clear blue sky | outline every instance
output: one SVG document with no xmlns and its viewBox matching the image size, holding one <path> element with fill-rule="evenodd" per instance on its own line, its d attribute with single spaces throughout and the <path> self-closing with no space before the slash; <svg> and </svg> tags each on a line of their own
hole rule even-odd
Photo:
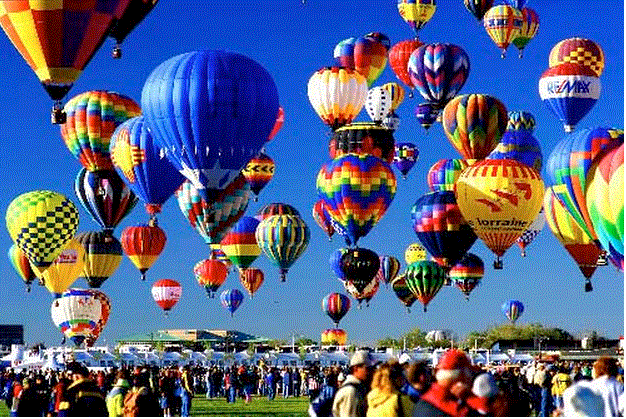
<svg viewBox="0 0 626 419">
<path fill-rule="evenodd" d="M 116 338 L 163 328 L 232 329 L 289 340 L 292 332 L 319 340 L 320 331 L 333 325 L 321 310 L 321 300 L 327 293 L 344 289 L 333 276 L 327 262 L 329 254 L 344 243 L 337 237 L 330 243 L 311 217 L 311 207 L 316 200 L 315 179 L 320 167 L 327 159 L 328 130 L 310 106 L 305 89 L 311 73 L 332 63 L 333 48 L 340 40 L 374 31 L 384 32 L 394 43 L 412 37 L 412 31 L 399 16 L 394 0 L 308 0 L 304 6 L 300 0 L 227 1 L 161 0 L 151 14 L 127 39 L 121 61 L 110 58 L 112 42 L 107 42 L 96 55 L 67 97 L 89 90 L 106 89 L 122 92 L 139 102 L 143 82 L 154 67 L 175 54 L 202 49 L 226 49 L 242 53 L 261 63 L 274 77 L 286 115 L 284 128 L 266 149 L 277 165 L 276 176 L 246 212 L 251 215 L 266 202 L 285 202 L 296 206 L 313 232 L 308 249 L 291 270 L 285 283 L 279 283 L 277 269 L 263 256 L 254 264 L 265 271 L 266 280 L 252 301 L 247 296 L 232 320 L 217 298 L 209 301 L 193 277 L 192 265 L 208 255 L 208 247 L 184 219 L 174 197 L 167 202 L 159 221 L 169 238 L 165 250 L 148 274 L 148 281 L 141 283 L 138 272 L 127 258 L 101 289 L 112 299 L 112 315 L 99 343 L 112 343 Z M 624 275 L 611 266 L 598 268 L 593 278 L 594 292 L 583 293 L 584 279 L 571 258 L 546 226 L 522 259 L 516 246 L 504 255 L 504 271 L 492 270 L 492 255 L 479 239 L 471 250 L 485 260 L 486 275 L 467 303 L 457 288 L 443 288 L 424 314 L 418 301 L 409 315 L 389 288 L 382 287 L 368 308 L 350 310 L 341 323 L 351 342 L 366 343 L 388 336 L 398 336 L 413 328 L 454 330 L 459 336 L 505 322 L 499 306 L 508 298 L 521 300 L 526 308 L 518 323 L 537 322 L 576 333 L 591 329 L 614 339 L 624 332 Z M 544 161 L 564 134 L 560 124 L 541 101 L 537 91 L 538 79 L 547 68 L 550 46 L 571 36 L 587 37 L 600 43 L 606 55 L 600 99 L 578 127 L 605 125 L 624 127 L 623 3 L 612 0 L 528 1 L 540 16 L 541 27 L 520 61 L 513 45 L 504 61 L 482 26 L 465 10 L 462 0 L 439 0 L 435 15 L 419 35 L 424 42 L 451 42 L 464 48 L 471 60 L 470 76 L 461 93 L 487 93 L 498 97 L 511 110 L 531 110 L 538 121 L 535 136 L 543 147 Z M 0 163 L 4 180 L 0 189 L 0 206 L 3 216 L 10 201 L 20 193 L 37 189 L 52 189 L 68 195 L 80 208 L 80 232 L 99 228 L 74 197 L 73 184 L 80 165 L 63 144 L 58 128 L 49 124 L 50 101 L 33 73 L 4 35 L 0 36 L 0 95 L 3 105 L 0 115 L 0 141 L 5 154 Z M 417 240 L 410 226 L 410 208 L 416 199 L 427 192 L 426 172 L 437 159 L 459 157 L 437 123 L 426 135 L 413 116 L 418 98 L 405 100 L 398 111 L 402 119 L 395 141 L 411 141 L 419 145 L 420 159 L 405 182 L 398 176 L 398 192 L 387 214 L 360 244 L 382 254 L 394 255 L 403 261 L 404 248 Z M 0 259 L 0 323 L 24 324 L 26 342 L 43 341 L 52 346 L 62 339 L 50 318 L 51 296 L 46 289 L 35 285 L 29 295 L 5 256 Z M 160 278 L 174 278 L 183 285 L 183 297 L 166 319 L 149 294 L 152 281 Z M 115 231 L 118 237 L 124 227 L 148 220 L 140 204 Z M 396 80 L 388 66 L 376 84 Z M 12 243 L 3 227 L 0 246 L 6 252 Z M 224 286 L 242 288 L 235 274 L 230 275 Z M 364 110 L 357 120 L 368 120 Z M 80 280 L 74 286 L 87 286 Z"/>
</svg>

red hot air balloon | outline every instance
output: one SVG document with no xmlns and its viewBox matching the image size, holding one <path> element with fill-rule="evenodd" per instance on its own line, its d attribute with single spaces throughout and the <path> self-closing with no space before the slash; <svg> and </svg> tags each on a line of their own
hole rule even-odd
<svg viewBox="0 0 626 419">
<path fill-rule="evenodd" d="M 420 41 L 416 39 L 411 39 L 399 42 L 392 47 L 389 52 L 389 64 L 398 79 L 411 89 L 409 95 L 411 98 L 413 89 L 415 87 L 409 75 L 407 68 L 410 56 L 415 50 L 424 44 Z"/>
<path fill-rule="evenodd" d="M 312 212 L 313 217 L 316 222 L 320 227 L 328 236 L 330 241 L 335 231 L 330 217 L 330 216 L 326 210 L 324 202 L 322 199 L 319 199 L 313 207 Z"/>
<path fill-rule="evenodd" d="M 127 226 L 122 232 L 120 240 L 124 252 L 141 273 L 142 280 L 145 280 L 145 274 L 162 252 L 166 243 L 166 236 L 164 231 L 156 225 L 153 219 L 148 225 Z"/>
<path fill-rule="evenodd" d="M 158 305 L 164 310 L 167 316 L 168 311 L 172 309 L 180 299 L 182 292 L 182 287 L 177 281 L 170 279 L 161 279 L 154 283 L 151 290 L 153 298 Z"/>
<path fill-rule="evenodd" d="M 228 274 L 228 266 L 223 262 L 217 259 L 210 258 L 199 261 L 194 267 L 193 270 L 195 277 L 199 284 L 204 287 L 209 298 L 214 298 L 217 290 L 225 281 Z"/>
<path fill-rule="evenodd" d="M 257 268 L 248 268 L 244 269 L 239 269 L 239 279 L 243 286 L 248 292 L 252 299 L 256 292 L 260 287 L 264 281 L 264 274 L 262 270 Z"/>
</svg>

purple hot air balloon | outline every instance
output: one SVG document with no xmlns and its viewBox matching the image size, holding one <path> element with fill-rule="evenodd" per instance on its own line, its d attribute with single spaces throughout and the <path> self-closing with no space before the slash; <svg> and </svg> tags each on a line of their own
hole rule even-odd
<svg viewBox="0 0 626 419">
<path fill-rule="evenodd" d="M 419 151 L 416 145 L 407 141 L 402 143 L 396 143 L 395 148 L 395 152 L 393 164 L 401 173 L 404 180 L 406 176 L 411 169 L 417 161 L 419 155 Z"/>
</svg>

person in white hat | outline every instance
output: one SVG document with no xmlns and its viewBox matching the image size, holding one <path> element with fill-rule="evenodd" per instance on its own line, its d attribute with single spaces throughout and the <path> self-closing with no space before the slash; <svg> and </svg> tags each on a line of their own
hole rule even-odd
<svg viewBox="0 0 626 419">
<path fill-rule="evenodd" d="M 365 417 L 367 410 L 367 396 L 369 389 L 369 384 L 373 371 L 372 367 L 373 363 L 368 351 L 360 350 L 355 352 L 350 361 L 350 373 L 346 378 L 342 386 L 337 392 L 333 404 L 332 412 L 334 417 Z"/>
</svg>

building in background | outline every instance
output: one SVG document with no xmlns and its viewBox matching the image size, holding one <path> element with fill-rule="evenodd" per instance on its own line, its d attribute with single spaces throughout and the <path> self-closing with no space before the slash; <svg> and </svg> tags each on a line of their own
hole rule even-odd
<svg viewBox="0 0 626 419">
<path fill-rule="evenodd" d="M 11 352 L 11 345 L 24 345 L 24 329 L 23 325 L 0 325 L 0 354 L 5 355 Z"/>
</svg>

